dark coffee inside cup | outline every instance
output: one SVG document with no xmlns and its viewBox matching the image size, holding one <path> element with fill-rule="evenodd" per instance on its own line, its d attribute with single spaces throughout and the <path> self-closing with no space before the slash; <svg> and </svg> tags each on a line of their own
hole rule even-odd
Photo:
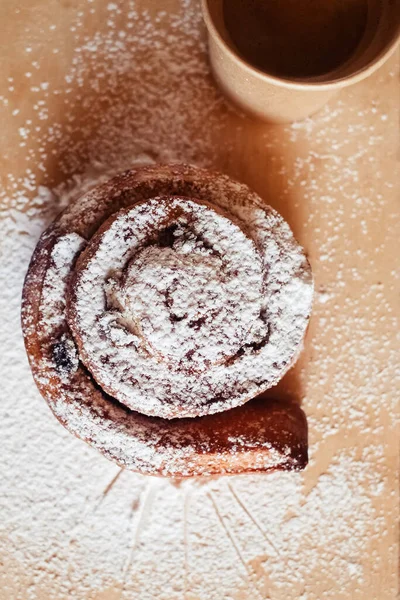
<svg viewBox="0 0 400 600">
<path fill-rule="evenodd" d="M 244 60 L 266 73 L 280 77 L 293 78 L 317 77 L 335 70 L 347 61 L 355 52 L 362 38 L 366 28 L 368 15 L 368 0 L 223 0 L 223 15 L 225 27 L 232 43 Z"/>
</svg>

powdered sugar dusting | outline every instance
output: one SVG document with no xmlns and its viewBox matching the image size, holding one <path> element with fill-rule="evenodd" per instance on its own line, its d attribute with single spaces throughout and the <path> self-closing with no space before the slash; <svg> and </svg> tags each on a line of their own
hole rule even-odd
<svg viewBox="0 0 400 600">
<path fill-rule="evenodd" d="M 75 233 L 72 233 L 65 236 L 61 237 L 55 246 L 51 255 L 52 263 L 47 271 L 43 286 L 42 293 L 46 299 L 41 308 L 42 310 L 40 320 L 46 328 L 48 336 L 58 330 L 64 320 L 62 315 L 66 308 L 65 285 L 66 280 L 69 275 L 71 270 L 71 266 L 77 255 L 81 251 L 85 244 L 85 240 Z"/>
<path fill-rule="evenodd" d="M 186 199 L 155 198 L 121 213 L 87 249 L 88 259 L 78 269 L 69 322 L 78 340 L 83 360 L 103 389 L 132 409 L 145 414 L 168 418 L 208 414 L 236 406 L 272 384 L 294 359 L 304 332 L 310 311 L 312 288 L 302 254 L 279 216 L 271 211 L 249 206 L 240 210 L 245 219 L 242 224 L 259 246 L 260 256 L 254 242 L 235 224 L 209 207 Z M 194 171 L 198 188 L 210 184 Z M 229 188 L 235 185 L 227 181 L 225 195 L 231 197 Z M 218 203 L 218 192 L 212 199 Z M 165 240 L 165 230 L 171 239 Z"/>
<path fill-rule="evenodd" d="M 37 10 L 34 2 L 12 7 L 24 33 L 12 40 L 13 48 L 20 44 L 18 63 L 8 62 L 9 48 L 3 52 L 2 72 L 7 83 L 0 96 L 6 146 L 2 148 L 2 217 L 0 222 L 1 282 L 8 282 L 2 287 L 0 325 L 2 380 L 0 429 L 2 442 L 0 520 L 0 597 L 9 600 L 51 600 L 166 597 L 170 600 L 221 600 L 221 593 L 242 600 L 271 597 L 275 600 L 367 599 L 395 600 L 398 589 L 398 490 L 393 439 L 398 439 L 398 341 L 397 252 L 399 219 L 396 193 L 398 166 L 398 64 L 395 59 L 370 80 L 344 92 L 317 116 L 288 127 L 261 126 L 229 115 L 229 135 L 223 135 L 228 110 L 209 76 L 198 2 L 179 2 L 173 30 L 163 34 L 171 22 L 167 12 L 141 19 L 140 3 L 101 2 L 63 3 L 59 13 Z M 305 473 L 224 478 L 202 485 L 193 481 L 178 485 L 124 472 L 115 480 L 120 470 L 57 424 L 31 380 L 20 332 L 20 296 L 24 274 L 38 237 L 63 206 L 98 181 L 108 169 L 122 169 L 138 157 L 150 161 L 161 156 L 215 166 L 248 183 L 285 216 L 308 251 L 316 279 L 317 298 L 305 355 L 295 372 L 309 422 L 311 463 Z M 174 2 L 163 0 L 154 12 L 171 9 Z M 288 378 L 284 388 L 296 393 L 297 385 Z"/>
</svg>

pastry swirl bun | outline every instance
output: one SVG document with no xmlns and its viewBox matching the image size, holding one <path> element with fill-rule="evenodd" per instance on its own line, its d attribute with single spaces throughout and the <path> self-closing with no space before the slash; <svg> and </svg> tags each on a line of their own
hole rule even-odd
<svg viewBox="0 0 400 600">
<path fill-rule="evenodd" d="M 246 187 L 222 175 L 188 166 L 157 166 L 128 171 L 90 191 L 58 217 L 41 238 L 31 262 L 24 287 L 22 319 L 27 351 L 36 383 L 57 417 L 67 428 L 125 467 L 144 472 L 180 476 L 279 468 L 301 468 L 307 461 L 307 430 L 304 415 L 298 407 L 259 399 L 247 402 L 277 383 L 298 357 L 308 322 L 312 299 L 312 278 L 308 261 L 284 220 Z"/>
</svg>

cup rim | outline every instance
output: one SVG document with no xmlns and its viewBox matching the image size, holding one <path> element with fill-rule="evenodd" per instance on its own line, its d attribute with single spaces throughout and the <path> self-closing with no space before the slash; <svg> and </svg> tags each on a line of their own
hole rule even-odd
<svg viewBox="0 0 400 600">
<path fill-rule="evenodd" d="M 251 75 L 256 77 L 264 82 L 267 82 L 279 87 L 294 90 L 328 90 L 336 88 L 346 87 L 364 79 L 380 67 L 394 52 L 400 40 L 400 22 L 397 24 L 396 33 L 391 41 L 384 46 L 372 62 L 359 69 L 352 73 L 326 81 L 311 81 L 288 79 L 282 78 L 269 74 L 254 66 L 243 58 L 230 47 L 223 38 L 215 24 L 210 12 L 209 5 L 209 0 L 201 0 L 203 16 L 208 32 L 213 35 L 214 40 L 229 54 L 232 59 Z"/>
</svg>

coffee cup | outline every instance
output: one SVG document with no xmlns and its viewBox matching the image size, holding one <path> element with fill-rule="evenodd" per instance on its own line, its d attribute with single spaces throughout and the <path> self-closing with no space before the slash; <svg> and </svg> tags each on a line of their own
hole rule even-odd
<svg viewBox="0 0 400 600">
<path fill-rule="evenodd" d="M 342 88 L 352 85 L 368 76 L 381 66 L 395 50 L 400 34 L 400 0 L 347 0 L 349 4 L 346 13 L 346 0 L 331 1 L 329 6 L 340 5 L 342 12 L 337 15 L 325 13 L 325 23 L 317 4 L 316 16 L 310 26 L 304 10 L 296 14 L 300 7 L 305 6 L 306 0 L 298 0 L 289 7 L 292 12 L 288 12 L 288 4 L 275 0 L 275 11 L 286 5 L 286 14 L 275 13 L 275 20 L 279 21 L 274 31 L 274 22 L 268 24 L 270 33 L 264 34 L 262 21 L 257 14 L 249 21 L 248 7 L 252 10 L 257 5 L 257 0 L 202 0 L 203 13 L 208 33 L 210 62 L 216 81 L 231 101 L 248 114 L 269 122 L 280 123 L 300 120 L 317 112 Z M 257 58 L 266 59 L 267 67 L 261 66 L 245 53 L 246 34 L 251 38 L 249 46 Z M 338 64 L 332 63 L 328 42 L 336 43 L 335 51 L 341 54 Z M 313 38 L 308 39 L 308 26 L 315 39 L 314 56 L 307 56 L 312 50 Z M 257 33 L 265 44 L 257 49 Z M 321 56 L 326 59 L 327 67 L 325 71 L 321 62 Z M 348 42 L 340 37 L 344 32 L 350 37 Z M 355 20 L 346 24 L 347 15 Z M 343 55 L 343 48 L 349 51 L 347 56 Z M 263 9 L 262 0 L 258 0 L 258 4 Z M 308 0 L 309 9 L 312 2 L 317 0 Z M 272 68 L 268 67 L 270 57 Z M 231 17 L 228 29 L 229 13 Z M 236 5 L 236 13 L 232 12 Z"/>
</svg>

